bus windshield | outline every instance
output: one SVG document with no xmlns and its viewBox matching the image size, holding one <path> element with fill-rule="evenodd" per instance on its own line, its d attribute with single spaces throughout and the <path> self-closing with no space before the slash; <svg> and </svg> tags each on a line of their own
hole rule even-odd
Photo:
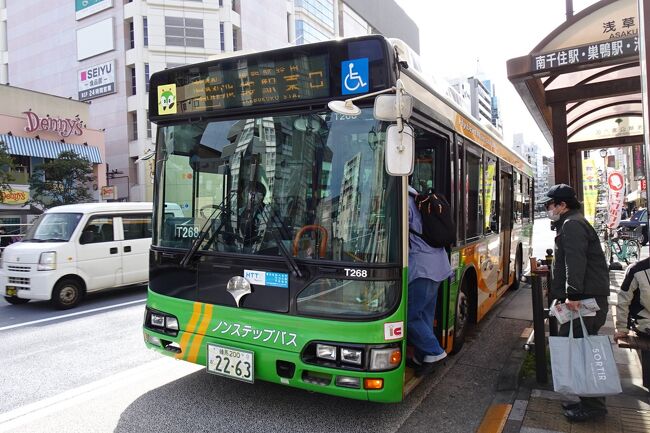
<svg viewBox="0 0 650 433">
<path fill-rule="evenodd" d="M 384 169 L 384 148 L 386 123 L 374 120 L 371 108 L 365 108 L 359 116 L 345 116 L 325 111 L 309 114 L 248 118 L 233 120 L 207 121 L 163 126 L 159 129 L 157 159 L 158 180 L 157 210 L 158 220 L 154 244 L 162 247 L 195 248 L 197 252 L 229 252 L 243 254 L 280 256 L 288 254 L 296 258 L 374 263 L 397 262 L 399 257 L 398 204 L 399 179 L 387 175 Z M 165 212 L 165 206 L 178 209 L 173 213 Z"/>
</svg>

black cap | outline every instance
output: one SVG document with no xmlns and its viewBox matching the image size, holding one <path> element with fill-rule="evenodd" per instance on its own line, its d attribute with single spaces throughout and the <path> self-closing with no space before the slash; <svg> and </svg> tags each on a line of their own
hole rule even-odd
<svg viewBox="0 0 650 433">
<path fill-rule="evenodd" d="M 562 201 L 566 202 L 570 200 L 577 200 L 576 194 L 574 189 L 570 186 L 566 184 L 558 184 L 551 187 L 546 194 L 546 197 L 540 200 L 538 204 L 545 204 L 552 200 L 557 202 Z"/>
</svg>

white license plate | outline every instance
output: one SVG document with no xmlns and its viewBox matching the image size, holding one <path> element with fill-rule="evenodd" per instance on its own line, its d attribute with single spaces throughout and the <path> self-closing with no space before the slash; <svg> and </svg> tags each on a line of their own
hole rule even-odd
<svg viewBox="0 0 650 433">
<path fill-rule="evenodd" d="M 254 383 L 254 352 L 242 350 L 214 344 L 207 344 L 207 368 L 208 372 L 251 383 Z"/>
</svg>

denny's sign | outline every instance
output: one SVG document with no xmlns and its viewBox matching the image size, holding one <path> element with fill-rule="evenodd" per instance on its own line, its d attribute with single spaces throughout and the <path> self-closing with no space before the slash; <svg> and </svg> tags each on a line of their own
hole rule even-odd
<svg viewBox="0 0 650 433">
<path fill-rule="evenodd" d="M 24 129 L 26 132 L 47 131 L 53 132 L 58 134 L 62 137 L 68 137 L 72 135 L 81 136 L 83 133 L 82 128 L 85 126 L 78 116 L 72 119 L 68 118 L 52 117 L 48 114 L 44 117 L 40 116 L 36 113 L 31 111 L 23 112 L 26 116 L 26 120 L 27 124 Z"/>
<path fill-rule="evenodd" d="M 11 190 L 7 190 L 9 191 L 4 191 L 0 192 L 0 199 L 1 203 L 6 204 L 23 204 L 28 201 L 29 197 L 29 191 Z"/>
</svg>

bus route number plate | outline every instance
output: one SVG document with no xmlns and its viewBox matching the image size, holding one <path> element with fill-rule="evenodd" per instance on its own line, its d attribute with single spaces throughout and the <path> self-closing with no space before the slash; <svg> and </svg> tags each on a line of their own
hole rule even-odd
<svg viewBox="0 0 650 433">
<path fill-rule="evenodd" d="M 214 344 L 207 344 L 207 371 L 211 373 L 251 383 L 254 383 L 254 353 L 251 351 L 247 351 Z"/>
</svg>

